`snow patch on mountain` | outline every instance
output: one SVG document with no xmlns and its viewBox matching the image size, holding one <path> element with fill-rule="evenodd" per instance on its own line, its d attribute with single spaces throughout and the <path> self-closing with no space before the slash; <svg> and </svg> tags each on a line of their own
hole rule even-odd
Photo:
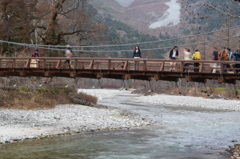
<svg viewBox="0 0 240 159">
<path fill-rule="evenodd" d="M 169 7 L 162 17 L 160 19 L 159 18 L 157 22 L 153 22 L 149 27 L 150 29 L 154 29 L 165 26 L 171 26 L 176 25 L 180 23 L 180 17 L 181 11 L 180 13 L 181 5 L 176 1 L 178 0 L 170 0 L 170 2 L 166 2 L 165 4 L 169 6 Z"/>
<path fill-rule="evenodd" d="M 116 1 L 121 5 L 124 7 L 127 7 L 131 5 L 135 0 L 114 0 Z"/>
</svg>

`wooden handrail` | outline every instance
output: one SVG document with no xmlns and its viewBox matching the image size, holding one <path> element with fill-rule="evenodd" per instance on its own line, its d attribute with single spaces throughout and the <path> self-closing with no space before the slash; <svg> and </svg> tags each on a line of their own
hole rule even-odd
<svg viewBox="0 0 240 159">
<path fill-rule="evenodd" d="M 67 58 L 73 62 L 72 68 L 76 70 L 79 69 L 88 69 L 92 70 L 97 69 L 115 70 L 113 69 L 122 70 L 136 70 L 134 65 L 136 61 L 139 64 L 138 71 L 157 71 L 164 72 L 169 71 L 171 61 L 172 62 L 174 62 L 178 68 L 177 72 L 183 72 L 185 68 L 194 68 L 192 66 L 185 67 L 186 62 L 192 64 L 196 62 L 200 64 L 199 68 L 199 72 L 201 73 L 207 70 L 215 69 L 219 69 L 221 73 L 228 69 L 225 66 L 228 64 L 240 64 L 240 61 L 214 61 L 210 60 L 206 61 L 202 60 L 197 61 L 191 60 L 176 60 L 172 61 L 173 60 L 157 59 L 138 59 L 116 58 L 110 58 L 112 59 L 106 58 Z M 36 59 L 36 58 L 28 57 L 24 58 L 22 57 L 18 58 L 12 57 L 0 57 L 0 68 L 17 68 L 24 65 L 24 68 L 30 68 L 32 59 Z M 54 67 L 60 69 L 64 69 L 64 61 L 67 59 L 63 57 L 42 57 L 37 59 L 41 65 L 37 68 L 48 69 Z M 213 64 L 216 64 L 220 67 L 213 66 Z M 233 70 L 238 70 L 238 68 L 233 68 Z M 8 63 L 11 62 L 11 65 Z"/>
</svg>

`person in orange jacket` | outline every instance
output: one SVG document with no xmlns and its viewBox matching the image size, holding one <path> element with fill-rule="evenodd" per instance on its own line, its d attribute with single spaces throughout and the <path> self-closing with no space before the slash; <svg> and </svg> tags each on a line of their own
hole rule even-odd
<svg viewBox="0 0 240 159">
<path fill-rule="evenodd" d="M 223 47 L 221 51 L 219 52 L 218 59 L 220 61 L 228 61 L 229 60 L 229 56 L 228 51 L 226 48 L 227 47 Z M 227 64 L 223 64 L 223 71 L 224 73 L 227 72 L 226 67 L 227 69 Z"/>
<path fill-rule="evenodd" d="M 229 60 L 229 56 L 228 51 L 224 46 L 220 52 L 219 52 L 218 56 L 218 60 L 221 61 L 228 61 Z"/>
</svg>

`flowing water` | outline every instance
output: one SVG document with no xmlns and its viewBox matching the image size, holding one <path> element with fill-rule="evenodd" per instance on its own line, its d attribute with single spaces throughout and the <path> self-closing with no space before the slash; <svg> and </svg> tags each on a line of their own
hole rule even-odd
<svg viewBox="0 0 240 159">
<path fill-rule="evenodd" d="M 137 95 L 133 95 L 129 93 L 109 99 L 104 99 L 100 102 L 102 104 L 128 110 L 134 113 L 138 113 L 145 118 L 152 119 L 155 123 L 154 125 L 128 130 L 123 130 L 107 132 L 100 132 L 78 135 L 57 137 L 40 140 L 34 140 L 24 141 L 19 143 L 0 145 L 0 159 L 220 159 L 224 158 L 220 153 L 224 152 L 230 145 L 232 145 L 239 140 L 240 130 L 240 121 L 239 112 L 227 112 L 181 109 L 159 105 L 151 105 L 147 104 L 130 102 L 129 99 Z"/>
</svg>

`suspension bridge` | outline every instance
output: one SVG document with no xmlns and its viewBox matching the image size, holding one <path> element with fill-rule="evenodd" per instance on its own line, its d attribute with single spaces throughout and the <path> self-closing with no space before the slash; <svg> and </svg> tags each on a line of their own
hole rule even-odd
<svg viewBox="0 0 240 159">
<path fill-rule="evenodd" d="M 0 57 L 0 77 L 9 77 L 13 76 L 28 77 L 57 77 L 80 78 L 92 78 L 99 79 L 103 78 L 120 79 L 156 80 L 177 81 L 180 79 L 185 79 L 186 81 L 201 82 L 206 82 L 206 80 L 216 80 L 220 83 L 234 83 L 238 80 L 240 80 L 239 68 L 231 67 L 226 67 L 240 64 L 240 62 L 234 61 L 217 61 L 207 60 L 207 47 L 210 48 L 217 45 L 237 48 L 239 44 L 240 30 L 239 29 L 240 25 L 209 32 L 182 37 L 162 40 L 144 42 L 120 44 L 83 46 L 72 46 L 76 56 L 77 55 L 83 53 L 91 53 L 95 55 L 94 58 L 77 56 L 69 59 L 62 57 L 42 57 L 38 58 L 26 57 Z M 140 49 L 144 52 L 151 51 L 161 51 L 161 53 L 169 52 L 173 45 L 176 45 L 182 47 L 200 48 L 203 60 L 197 61 L 199 63 L 199 67 L 194 67 L 195 61 L 191 60 L 187 61 L 181 60 L 174 60 L 174 61 L 155 58 L 156 59 L 146 58 L 137 59 L 129 58 L 122 58 L 111 56 L 114 53 L 123 53 L 132 54 L 133 49 L 129 50 L 125 48 L 134 48 L 136 45 L 141 45 L 143 49 Z M 61 53 L 61 52 L 65 51 L 66 46 L 58 45 L 48 45 L 26 44 L 0 40 L 1 47 L 7 46 L 17 50 L 15 52 L 19 50 L 34 49 L 38 48 L 44 51 Z M 152 48 L 150 44 L 155 44 L 159 47 Z M 70 66 L 65 60 L 71 60 Z M 101 53 L 105 53 L 103 57 Z M 102 58 L 96 58 L 100 56 Z"/>
</svg>

